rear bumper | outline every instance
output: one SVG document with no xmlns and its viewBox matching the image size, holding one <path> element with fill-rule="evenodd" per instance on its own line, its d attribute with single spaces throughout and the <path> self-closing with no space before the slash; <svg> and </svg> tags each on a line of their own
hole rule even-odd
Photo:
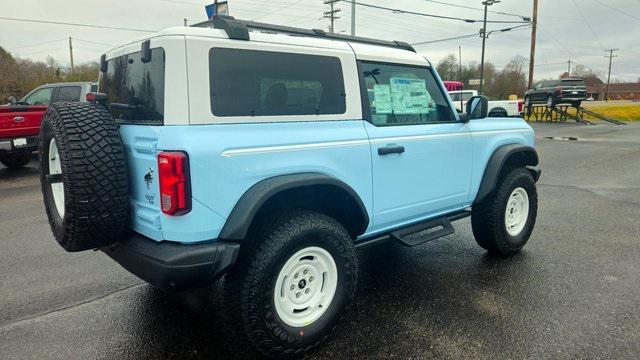
<svg viewBox="0 0 640 360">
<path fill-rule="evenodd" d="M 0 139 L 0 151 L 3 152 L 31 152 L 37 150 L 38 137 L 34 136 L 28 137 L 20 137 L 15 139 L 9 138 Z M 17 146 L 13 141 L 17 139 L 26 139 L 26 144 Z"/>
<path fill-rule="evenodd" d="M 121 241 L 111 246 L 100 249 L 106 254 L 136 276 L 163 290 L 178 290 L 203 285 L 212 281 L 225 272 L 237 260 L 240 244 L 231 242 L 217 241 L 188 245 L 170 242 L 157 242 L 136 233 L 130 233 Z"/>
</svg>

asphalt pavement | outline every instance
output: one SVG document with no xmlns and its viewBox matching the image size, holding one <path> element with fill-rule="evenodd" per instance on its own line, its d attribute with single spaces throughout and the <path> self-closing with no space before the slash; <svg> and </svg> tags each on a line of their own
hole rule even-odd
<svg viewBox="0 0 640 360">
<path fill-rule="evenodd" d="M 640 123 L 624 126 L 605 125 L 591 126 L 569 124 L 535 125 L 543 175 L 538 185 L 539 197 L 538 221 L 528 245 L 520 254 L 510 258 L 489 257 L 472 239 L 469 218 L 455 223 L 456 234 L 411 249 L 389 244 L 360 251 L 360 280 L 354 305 L 328 342 L 307 357 L 312 359 L 425 358 L 449 359 L 582 358 L 640 359 Z M 13 172 L 0 166 L 0 359 L 85 359 L 244 358 L 256 356 L 235 341 L 219 309 L 222 301 L 218 283 L 204 289 L 178 294 L 165 294 L 142 282 L 100 252 L 66 253 L 52 238 L 43 208 L 36 160 L 23 170 Z M 578 137 L 577 141 L 550 140 L 545 137 Z"/>
</svg>

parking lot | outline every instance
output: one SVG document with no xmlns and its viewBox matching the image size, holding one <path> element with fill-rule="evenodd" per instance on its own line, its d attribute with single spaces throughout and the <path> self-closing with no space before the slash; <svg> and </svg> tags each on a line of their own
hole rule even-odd
<svg viewBox="0 0 640 360">
<path fill-rule="evenodd" d="M 457 233 L 412 249 L 388 244 L 360 251 L 360 280 L 355 302 L 330 341 L 308 358 L 555 358 L 639 358 L 640 347 L 640 122 L 625 126 L 557 124 L 534 124 L 543 173 L 538 186 L 540 200 L 538 222 L 529 243 L 519 255 L 506 259 L 489 256 L 474 242 L 468 218 L 455 224 Z M 36 160 L 26 169 L 12 172 L 0 166 L 0 352 L 1 359 L 51 358 L 68 359 L 246 358 L 251 355 L 232 338 L 220 311 L 219 286 L 181 294 L 167 295 L 138 280 L 100 252 L 66 253 L 53 240 L 42 205 Z M 578 141 L 547 140 L 547 137 L 577 136 Z"/>
</svg>

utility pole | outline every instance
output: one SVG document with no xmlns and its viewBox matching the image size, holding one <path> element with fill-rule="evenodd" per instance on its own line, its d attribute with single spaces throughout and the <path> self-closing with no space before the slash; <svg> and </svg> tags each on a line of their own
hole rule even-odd
<svg viewBox="0 0 640 360">
<path fill-rule="evenodd" d="M 329 11 L 325 11 L 324 14 L 323 18 L 327 18 L 330 19 L 330 24 L 329 31 L 330 33 L 334 33 L 334 24 L 336 20 L 341 18 L 335 15 L 342 10 L 338 9 L 335 9 L 335 5 L 338 1 L 342 1 L 340 0 L 325 0 L 324 3 L 325 5 L 329 5 L 330 9 Z"/>
<path fill-rule="evenodd" d="M 533 86 L 533 80 L 535 61 L 536 34 L 537 28 L 538 4 L 538 0 L 533 0 L 533 6 L 532 27 L 531 38 L 530 61 L 529 68 L 528 89 L 531 89 Z"/>
<path fill-rule="evenodd" d="M 185 18 L 183 19 L 184 21 L 184 26 L 187 27 L 188 26 L 187 22 L 189 21 Z"/>
<path fill-rule="evenodd" d="M 608 73 L 606 90 L 605 95 L 605 101 L 607 101 L 608 103 L 610 92 L 609 87 L 610 89 L 610 83 L 612 64 L 612 59 L 618 56 L 613 54 L 614 52 L 620 50 L 616 48 L 612 48 L 612 49 L 605 50 L 605 52 L 609 52 L 609 56 L 604 56 L 609 58 L 609 66 Z"/>
<path fill-rule="evenodd" d="M 70 62 L 70 71 L 71 75 L 73 75 L 74 69 L 73 50 L 72 43 L 72 39 L 73 38 L 69 37 L 69 44 Z"/>
<path fill-rule="evenodd" d="M 356 12 L 356 4 L 355 0 L 351 2 L 351 36 L 355 36 Z"/>
<path fill-rule="evenodd" d="M 486 27 L 488 6 L 501 2 L 498 0 L 486 0 L 481 3 L 484 5 L 484 12 L 483 27 L 481 31 L 482 41 L 481 61 L 480 76 L 480 84 L 478 93 L 481 94 L 483 93 L 484 73 L 484 68 L 485 46 L 487 36 Z"/>
<path fill-rule="evenodd" d="M 571 75 L 571 60 L 569 57 L 568 64 L 568 68 L 567 75 L 570 79 Z"/>
</svg>

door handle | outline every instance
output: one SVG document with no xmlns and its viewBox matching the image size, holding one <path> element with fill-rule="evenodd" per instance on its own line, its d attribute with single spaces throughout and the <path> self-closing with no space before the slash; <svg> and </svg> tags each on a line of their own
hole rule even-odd
<svg viewBox="0 0 640 360">
<path fill-rule="evenodd" d="M 404 153 L 405 149 L 404 146 L 388 146 L 384 147 L 378 148 L 378 154 L 382 156 L 384 155 L 393 154 L 395 153 L 398 154 Z"/>
<path fill-rule="evenodd" d="M 25 120 L 24 117 L 20 116 L 17 116 L 13 118 L 14 122 L 23 122 Z"/>
</svg>

